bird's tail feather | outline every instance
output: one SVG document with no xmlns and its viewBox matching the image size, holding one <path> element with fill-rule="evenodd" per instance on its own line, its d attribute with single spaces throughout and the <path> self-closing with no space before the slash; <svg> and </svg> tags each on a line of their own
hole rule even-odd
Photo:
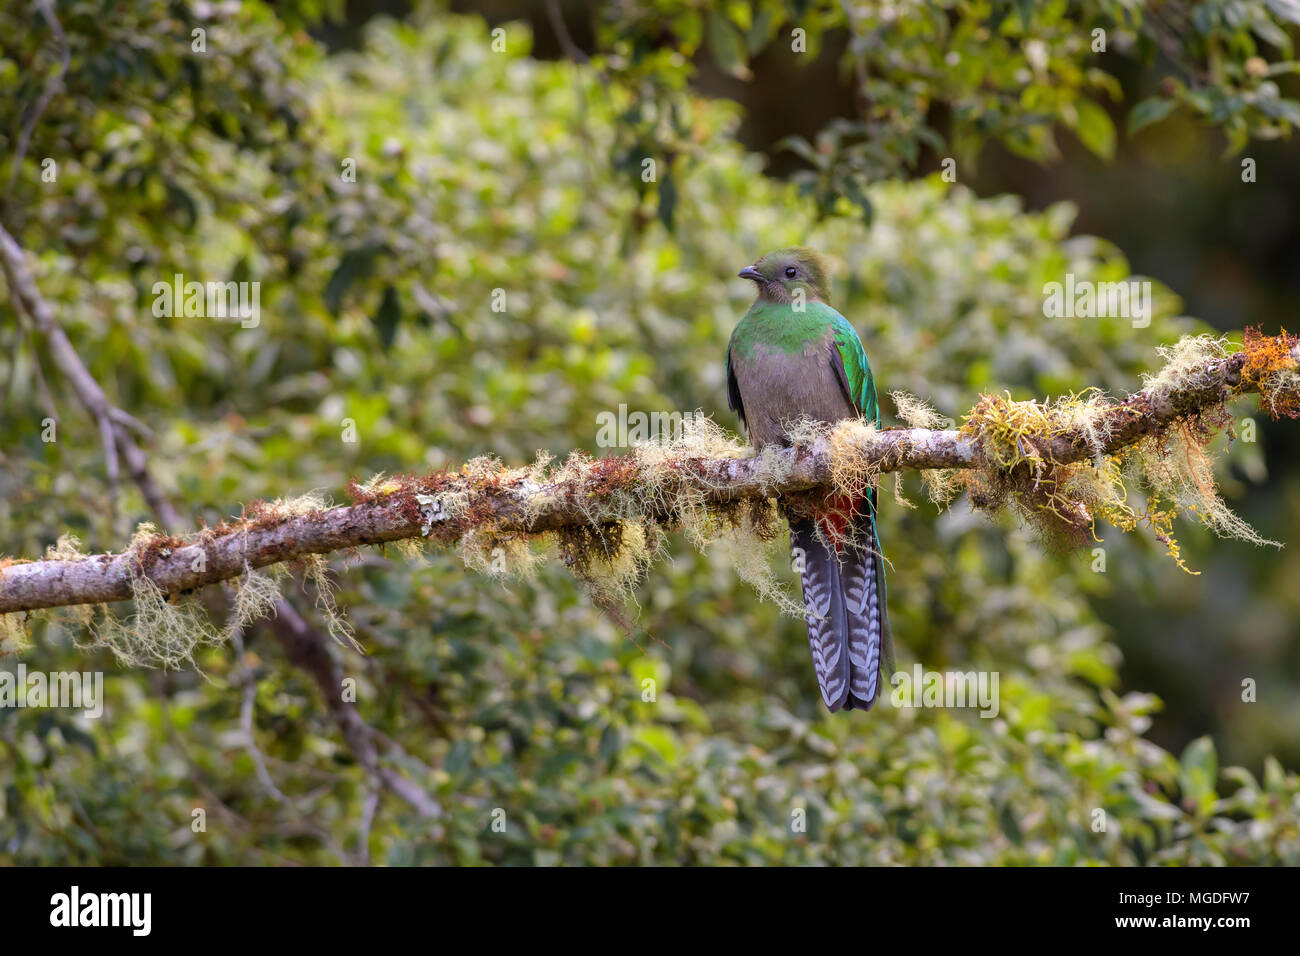
<svg viewBox="0 0 1300 956">
<path fill-rule="evenodd" d="M 800 573 L 805 611 L 805 619 L 814 668 L 825 704 L 831 712 L 838 711 L 849 698 L 850 662 L 847 643 L 846 610 L 841 581 L 841 569 L 835 554 L 817 534 L 812 519 L 790 519 L 792 550 Z"/>
<path fill-rule="evenodd" d="M 887 615 L 884 563 L 874 530 L 874 492 L 852 518 L 851 527 L 837 551 L 817 534 L 813 520 L 790 517 L 792 546 L 802 558 L 800 569 L 810 647 L 823 699 L 831 713 L 843 709 L 870 709 L 894 668 L 893 642 Z"/>
</svg>

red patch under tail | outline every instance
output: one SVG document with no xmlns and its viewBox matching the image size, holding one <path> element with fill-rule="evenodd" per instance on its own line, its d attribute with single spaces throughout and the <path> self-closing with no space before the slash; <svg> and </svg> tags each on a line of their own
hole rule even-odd
<svg viewBox="0 0 1300 956">
<path fill-rule="evenodd" d="M 857 514 L 863 498 L 846 495 L 840 495 L 827 499 L 824 511 L 819 512 L 816 519 L 819 530 L 828 543 L 834 546 L 837 553 L 841 552 L 848 538 L 846 532 Z"/>
</svg>

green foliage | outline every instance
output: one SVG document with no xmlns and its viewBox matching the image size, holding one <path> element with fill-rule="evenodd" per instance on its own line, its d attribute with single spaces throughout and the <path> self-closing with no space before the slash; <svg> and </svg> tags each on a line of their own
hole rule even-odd
<svg viewBox="0 0 1300 956">
<path fill-rule="evenodd" d="M 598 62 L 643 101 L 662 102 L 672 86 L 665 77 L 690 75 L 693 55 L 705 50 L 722 71 L 746 79 L 749 59 L 763 53 L 790 54 L 796 64 L 813 61 L 832 38 L 848 33 L 841 57 L 842 74 L 851 77 L 860 103 L 857 116 L 832 120 L 811 142 L 798 136 L 785 143 L 811 166 L 797 178 L 825 215 L 846 199 L 871 216 L 865 184 L 916 170 L 924 149 L 972 168 L 985 141 L 996 140 L 1018 155 L 1040 161 L 1058 157 L 1057 129 L 1069 129 L 1092 154 L 1107 160 L 1114 154 L 1117 135 L 1112 114 L 1122 96 L 1120 77 L 1136 63 L 1165 73 L 1157 93 L 1132 107 L 1126 123 L 1130 134 L 1181 109 L 1223 130 L 1230 152 L 1240 152 L 1251 138 L 1287 137 L 1300 122 L 1300 101 L 1283 95 L 1277 79 L 1298 71 L 1290 31 L 1300 19 L 1300 8 L 1293 3 L 1240 0 L 1139 4 L 1121 0 L 1027 3 L 1017 0 L 865 3 L 840 0 L 757 0 L 716 5 L 620 0 L 601 5 Z M 632 122 L 624 134 L 652 154 L 691 149 L 692 130 L 679 114 L 669 113 L 667 124 L 657 111 L 653 122 Z"/>
<path fill-rule="evenodd" d="M 482 22 L 436 14 L 417 24 L 376 23 L 359 53 L 327 58 L 253 2 L 213 23 L 205 59 L 188 54 L 189 20 L 166 27 L 173 4 L 141 2 L 113 23 L 76 2 L 64 13 L 75 49 L 66 89 L 39 124 L 5 218 L 33 254 L 42 288 L 109 395 L 156 431 L 151 462 L 188 511 L 214 523 L 247 500 L 342 488 L 352 475 L 453 465 L 484 453 L 523 462 L 537 450 L 594 449 L 599 411 L 703 409 L 727 422 L 721 355 L 751 291 L 732 275 L 759 252 L 802 242 L 834 254 L 833 301 L 862 331 L 882 385 L 924 396 L 951 415 L 982 389 L 1053 395 L 1087 386 L 1127 389 L 1182 330 L 1176 298 L 1158 285 L 1152 324 L 1043 318 L 1040 289 L 1063 274 L 1114 281 L 1130 269 L 1102 240 L 1069 236 L 1071 209 L 1025 213 L 1013 199 L 983 200 L 934 180 L 871 187 L 875 219 L 827 218 L 793 186 L 769 181 L 733 141 L 735 110 L 681 93 L 681 73 L 648 64 L 667 53 L 644 48 L 626 67 L 677 89 L 662 109 L 691 132 L 690 162 L 672 166 L 674 232 L 659 223 L 638 164 L 610 164 L 650 104 L 602 83 L 593 69 L 530 61 L 528 34 L 513 26 L 499 55 Z M 1270 761 L 1260 782 L 1197 742 L 1180 761 L 1143 737 L 1158 701 L 1117 689 L 1118 654 L 1087 604 L 1096 579 L 1077 561 L 1043 553 L 1022 528 L 885 504 L 879 526 L 893 565 L 890 605 L 903 668 L 998 671 L 1002 706 L 996 720 L 932 707 L 828 718 L 816 696 L 803 627 L 739 583 L 726 556 L 701 556 L 679 541 L 642 588 L 635 641 L 589 604 L 557 561 L 507 590 L 440 552 L 422 562 L 375 554 L 339 558 L 332 566 L 365 656 L 343 652 L 363 716 L 406 751 L 384 759 L 430 791 L 446 812 L 435 825 L 385 795 L 368 837 L 374 859 L 394 863 L 1300 863 L 1300 781 Z M 288 809 L 260 784 L 240 726 L 239 670 L 227 648 L 204 651 L 198 674 L 126 671 L 72 646 L 76 632 L 60 617 L 33 621 L 29 669 L 106 668 L 106 716 L 92 724 L 59 712 L 0 708 L 0 852 L 21 863 L 332 863 L 354 852 L 371 778 L 353 762 L 307 676 L 288 665 L 263 630 L 247 634 L 256 738 Z M 96 429 L 58 389 L 59 441 L 33 439 L 47 413 L 30 344 L 2 369 L 14 382 L 1 424 L 4 549 L 31 557 L 71 529 L 93 550 L 119 546 Z M 196 317 L 154 318 L 150 287 L 177 272 L 203 280 L 245 276 L 263 283 L 260 326 Z M 24 13 L 0 13 L 0 76 L 48 68 L 47 53 Z M 736 37 L 685 9 L 673 28 L 738 59 Z M 754 51 L 781 17 L 745 23 L 734 4 L 724 10 Z M 11 130 L 33 87 L 0 100 L 0 129 Z M 127 489 L 119 525 L 146 517 L 143 501 Z M 60 161 L 56 183 L 39 180 L 43 156 Z M 1018 15 L 1007 14 L 999 33 L 1011 50 Z M 1008 117 L 1000 133 L 1039 142 Z M 190 829 L 194 808 L 207 808 L 207 832 Z M 343 159 L 356 159 L 356 183 L 340 178 Z M 315 599 L 289 592 L 306 614 Z M 360 441 L 339 440 L 350 419 Z"/>
</svg>

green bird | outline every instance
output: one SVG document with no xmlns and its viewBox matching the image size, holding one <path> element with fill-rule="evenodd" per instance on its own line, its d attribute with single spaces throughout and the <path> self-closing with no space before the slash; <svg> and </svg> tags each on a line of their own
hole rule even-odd
<svg viewBox="0 0 1300 956">
<path fill-rule="evenodd" d="M 800 419 L 831 423 L 857 417 L 879 424 L 877 389 L 861 340 L 850 323 L 828 303 L 827 266 L 817 252 L 800 246 L 770 253 L 738 273 L 757 285 L 757 299 L 732 332 L 727 355 L 728 399 L 758 451 L 769 445 L 791 446 L 790 429 Z M 810 514 L 784 500 L 782 506 L 790 526 L 792 549 L 800 569 L 806 623 L 814 666 L 823 699 L 829 710 L 870 708 L 893 670 L 893 643 L 887 614 L 884 566 L 875 521 L 878 494 L 874 488 L 864 498 L 837 495 L 817 504 Z"/>
</svg>

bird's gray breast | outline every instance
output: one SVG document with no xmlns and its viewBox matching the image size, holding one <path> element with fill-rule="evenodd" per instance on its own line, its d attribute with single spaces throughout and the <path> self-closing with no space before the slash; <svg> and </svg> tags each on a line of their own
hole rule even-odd
<svg viewBox="0 0 1300 956">
<path fill-rule="evenodd" d="M 800 353 L 786 353 L 757 346 L 742 359 L 733 355 L 733 370 L 741 397 L 751 440 L 758 449 L 769 443 L 787 445 L 790 426 L 801 419 L 834 422 L 857 415 L 846 394 L 832 362 L 835 357 L 829 335 L 807 345 Z"/>
</svg>

